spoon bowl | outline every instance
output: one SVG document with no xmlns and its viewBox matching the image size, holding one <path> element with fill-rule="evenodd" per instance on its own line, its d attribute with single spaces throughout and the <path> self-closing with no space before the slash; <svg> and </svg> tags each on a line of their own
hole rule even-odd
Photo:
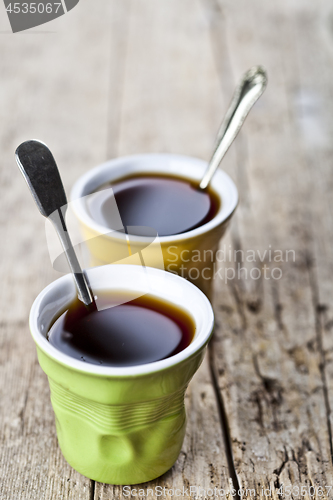
<svg viewBox="0 0 333 500">
<path fill-rule="evenodd" d="M 74 249 L 66 226 L 65 217 L 67 206 L 67 200 L 57 165 L 51 152 L 45 144 L 39 141 L 33 140 L 29 140 L 21 144 L 17 149 L 15 155 L 18 166 L 26 181 L 39 210 L 43 216 L 50 219 L 59 237 L 72 272 L 77 289 L 79 299 L 89 308 L 96 309 L 96 305 L 84 274 L 82 270 Z"/>
</svg>

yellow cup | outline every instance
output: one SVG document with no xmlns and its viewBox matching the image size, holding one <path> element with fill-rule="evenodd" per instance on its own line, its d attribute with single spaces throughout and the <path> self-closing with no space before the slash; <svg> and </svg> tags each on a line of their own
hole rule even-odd
<svg viewBox="0 0 333 500">
<path fill-rule="evenodd" d="M 115 159 L 108 162 L 91 170 L 77 180 L 72 190 L 71 196 L 74 213 L 78 219 L 91 256 L 91 266 L 98 266 L 113 263 L 119 263 L 141 265 L 158 268 L 177 274 L 187 279 L 200 288 L 207 296 L 211 297 L 213 278 L 215 273 L 216 255 L 219 243 L 237 206 L 238 200 L 238 193 L 235 184 L 225 172 L 218 170 L 211 181 L 211 187 L 219 198 L 220 206 L 215 216 L 208 222 L 197 228 L 181 234 L 153 238 L 142 236 L 128 235 L 123 231 L 112 231 L 92 218 L 87 201 L 88 197 L 104 184 L 115 182 L 124 177 L 139 174 L 155 174 L 181 177 L 199 183 L 207 167 L 207 163 L 198 159 L 179 155 L 159 154 L 143 154 Z"/>
</svg>

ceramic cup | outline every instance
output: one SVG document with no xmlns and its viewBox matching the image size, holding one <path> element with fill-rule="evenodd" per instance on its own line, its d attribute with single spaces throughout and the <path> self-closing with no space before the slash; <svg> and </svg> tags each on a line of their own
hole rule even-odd
<svg viewBox="0 0 333 500">
<path fill-rule="evenodd" d="M 62 313 L 76 296 L 72 275 L 66 275 L 52 283 L 41 292 L 33 304 L 30 315 L 30 329 L 37 348 L 39 363 L 49 379 L 52 403 L 55 414 L 58 439 L 63 455 L 72 467 L 89 478 L 103 483 L 116 484 L 135 484 L 152 480 L 167 471 L 175 462 L 181 449 L 185 431 L 185 421 L 184 394 L 189 382 L 201 363 L 213 328 L 214 317 L 210 302 L 199 289 L 180 277 L 157 269 L 126 265 L 110 265 L 91 269 L 87 273 L 94 295 L 100 290 L 116 291 L 133 298 L 147 293 L 181 307 L 193 318 L 195 325 L 195 336 L 190 345 L 178 354 L 160 361 L 131 367 L 109 367 L 91 364 L 73 358 L 59 351 L 47 341 L 46 336 L 52 321 Z"/>
<path fill-rule="evenodd" d="M 152 243 L 147 243 L 146 237 L 130 235 L 130 251 L 128 247 L 129 242 L 124 233 L 115 231 L 110 232 L 90 216 L 85 197 L 92 193 L 102 185 L 130 175 L 141 174 L 163 174 L 182 177 L 200 183 L 208 163 L 198 159 L 184 156 L 164 154 L 145 154 L 114 159 L 91 170 L 77 180 L 72 190 L 71 196 L 74 212 L 78 220 L 92 258 L 91 265 L 95 266 L 107 264 L 123 260 L 126 255 L 132 254 L 131 258 L 133 263 L 140 264 L 138 258 L 139 252 L 145 250 L 144 263 L 148 266 L 161 268 L 161 258 L 164 263 L 165 270 L 176 273 L 189 280 L 200 288 L 211 299 L 213 278 L 215 274 L 216 256 L 219 243 L 237 206 L 238 200 L 237 188 L 229 176 L 220 169 L 216 172 L 211 182 L 211 186 L 218 196 L 220 203 L 220 207 L 214 218 L 205 224 L 195 229 L 176 235 L 159 237 Z"/>
</svg>

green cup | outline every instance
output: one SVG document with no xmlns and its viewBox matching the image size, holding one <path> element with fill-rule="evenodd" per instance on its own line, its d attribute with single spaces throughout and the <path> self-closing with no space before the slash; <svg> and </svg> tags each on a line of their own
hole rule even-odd
<svg viewBox="0 0 333 500">
<path fill-rule="evenodd" d="M 185 432 L 186 419 L 184 403 L 184 395 L 189 382 L 202 362 L 213 327 L 214 320 L 212 308 L 208 300 L 200 290 L 189 282 L 175 275 L 157 269 L 128 265 L 109 265 L 90 269 L 87 273 L 93 292 L 98 295 L 98 291 L 120 292 L 131 299 L 147 293 L 182 308 L 193 318 L 195 325 L 195 336 L 190 345 L 178 354 L 160 361 L 131 367 L 106 367 L 91 364 L 72 358 L 54 348 L 46 339 L 46 335 L 53 320 L 66 309 L 77 293 L 71 275 L 66 275 L 52 283 L 41 292 L 32 306 L 30 316 L 30 329 L 37 348 L 39 363 L 49 379 L 52 405 L 55 413 L 58 439 L 64 457 L 73 468 L 90 479 L 109 484 L 135 484 L 152 480 L 167 471 L 175 462 L 180 452 Z"/>
</svg>

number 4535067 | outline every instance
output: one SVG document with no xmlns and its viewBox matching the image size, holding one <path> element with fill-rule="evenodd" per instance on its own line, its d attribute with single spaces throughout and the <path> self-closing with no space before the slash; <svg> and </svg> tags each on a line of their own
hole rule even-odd
<svg viewBox="0 0 333 500">
<path fill-rule="evenodd" d="M 58 13 L 59 8 L 62 6 L 61 2 L 57 3 L 34 3 L 31 2 L 27 3 L 10 3 L 6 9 L 7 12 L 12 13 L 28 13 L 32 14 L 37 13 Z"/>
</svg>

